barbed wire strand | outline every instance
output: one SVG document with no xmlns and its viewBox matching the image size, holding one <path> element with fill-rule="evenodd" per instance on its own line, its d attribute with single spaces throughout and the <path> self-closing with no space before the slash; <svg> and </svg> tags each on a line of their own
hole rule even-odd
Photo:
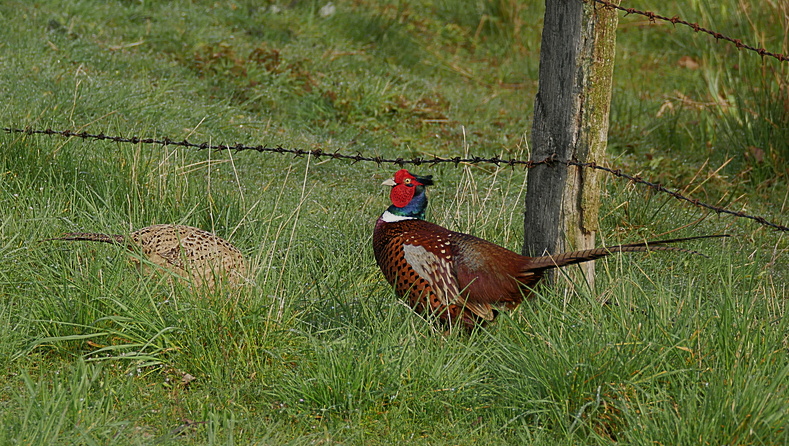
<svg viewBox="0 0 789 446">
<path fill-rule="evenodd" d="M 226 144 L 193 143 L 186 140 L 176 141 L 166 137 L 161 139 L 132 137 L 110 136 L 103 134 L 93 134 L 86 132 L 76 132 L 68 130 L 3 128 L 6 133 L 16 134 L 57 136 L 124 143 L 169 146 L 218 151 L 231 150 L 236 152 L 251 151 L 263 153 L 291 154 L 297 157 L 309 155 L 318 159 L 323 157 L 350 161 L 354 164 L 358 162 L 373 162 L 379 165 L 391 164 L 403 167 L 407 165 L 434 165 L 448 163 L 458 166 L 460 164 L 494 164 L 498 166 L 522 166 L 527 169 L 542 165 L 550 165 L 561 163 L 566 165 L 603 171 L 616 177 L 623 178 L 637 184 L 643 185 L 661 193 L 665 193 L 681 201 L 685 201 L 697 207 L 708 209 L 714 212 L 752 220 L 760 224 L 781 231 L 789 231 L 789 227 L 771 222 L 762 217 L 748 214 L 741 211 L 734 211 L 706 203 L 687 197 L 660 184 L 646 180 L 637 175 L 630 175 L 618 169 L 601 166 L 593 162 L 583 163 L 571 160 L 561 161 L 552 155 L 540 161 L 522 160 L 514 158 L 506 159 L 495 156 L 487 158 L 477 156 L 444 158 L 435 156 L 428 158 L 421 157 L 405 158 L 387 158 L 379 156 L 350 155 L 337 152 L 325 152 L 320 149 L 288 149 L 281 146 L 271 147 L 262 145 L 249 146 L 238 143 L 233 145 Z"/>
<path fill-rule="evenodd" d="M 393 164 L 401 166 L 410 165 L 433 165 L 447 163 L 458 165 L 462 163 L 478 164 L 482 162 L 513 166 L 522 165 L 529 168 L 539 164 L 547 164 L 548 160 L 537 162 L 514 159 L 471 157 L 467 158 L 457 157 L 450 158 L 434 157 L 430 158 L 414 157 L 409 159 L 403 158 L 386 158 L 379 156 L 365 156 L 360 153 L 353 155 L 344 154 L 337 152 L 325 152 L 321 149 L 288 149 L 278 145 L 273 147 L 264 145 L 248 146 L 239 143 L 232 145 L 225 144 L 193 143 L 186 140 L 177 141 L 166 137 L 161 139 L 132 137 L 109 136 L 102 133 L 98 134 L 91 134 L 87 132 L 76 132 L 68 130 L 60 131 L 49 129 L 44 130 L 9 128 L 2 128 L 6 133 L 23 133 L 29 135 L 40 134 L 115 142 L 120 143 L 142 144 L 185 147 L 201 150 L 212 150 L 216 151 L 231 150 L 236 152 L 247 151 L 265 152 L 301 156 L 310 155 L 317 159 L 324 157 L 334 159 L 349 160 L 354 163 L 362 161 L 373 162 L 379 164 Z"/>
<path fill-rule="evenodd" d="M 631 175 L 624 173 L 619 169 L 615 169 L 597 165 L 596 163 L 583 163 L 571 161 L 567 161 L 566 164 L 581 167 L 594 169 L 604 171 L 614 176 L 627 179 L 635 183 L 641 184 L 661 193 L 665 193 L 679 200 L 688 202 L 698 207 L 705 208 L 720 214 L 726 214 L 742 218 L 750 219 L 763 225 L 768 226 L 781 231 L 789 231 L 789 227 L 771 222 L 762 217 L 751 215 L 741 211 L 734 211 L 702 202 L 696 199 L 689 198 L 658 183 L 654 183 L 646 180 L 637 175 Z"/>
<path fill-rule="evenodd" d="M 680 24 L 690 27 L 696 32 L 700 32 L 708 34 L 712 36 L 717 40 L 724 40 L 732 43 L 739 49 L 745 49 L 756 52 L 761 56 L 767 56 L 772 57 L 782 62 L 789 61 L 789 56 L 779 53 L 771 52 L 763 48 L 751 46 L 742 42 L 740 39 L 735 39 L 715 31 L 703 27 L 696 23 L 690 22 L 683 20 L 678 16 L 670 17 L 660 15 L 650 11 L 643 11 L 632 8 L 626 8 L 609 2 L 605 0 L 590 0 L 596 3 L 600 4 L 607 8 L 626 12 L 626 15 L 634 14 L 647 17 L 653 23 L 657 20 L 669 22 L 675 25 Z"/>
</svg>

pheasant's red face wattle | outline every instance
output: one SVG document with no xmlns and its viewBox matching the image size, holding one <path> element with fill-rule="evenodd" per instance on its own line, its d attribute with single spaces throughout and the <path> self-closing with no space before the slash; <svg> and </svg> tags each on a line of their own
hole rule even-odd
<svg viewBox="0 0 789 446">
<path fill-rule="evenodd" d="M 410 202 L 414 195 L 415 189 L 414 187 L 410 187 L 402 184 L 398 184 L 393 187 L 390 193 L 390 198 L 393 204 L 397 207 L 401 208 L 406 206 Z"/>
<path fill-rule="evenodd" d="M 405 169 L 400 169 L 395 174 L 393 179 L 395 184 L 390 193 L 390 199 L 395 206 L 400 208 L 404 207 L 410 203 L 415 193 L 415 187 L 423 184 L 413 175 Z"/>
</svg>

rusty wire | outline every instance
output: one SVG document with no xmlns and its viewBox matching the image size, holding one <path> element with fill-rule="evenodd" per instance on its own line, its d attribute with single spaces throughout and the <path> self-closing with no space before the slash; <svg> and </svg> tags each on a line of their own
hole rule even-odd
<svg viewBox="0 0 789 446">
<path fill-rule="evenodd" d="M 365 156 L 359 153 L 355 155 L 344 154 L 337 152 L 325 152 L 320 149 L 289 149 L 278 145 L 273 147 L 264 145 L 248 146 L 239 143 L 231 145 L 224 144 L 194 143 L 185 140 L 177 141 L 166 137 L 161 139 L 111 136 L 100 134 L 91 134 L 87 132 L 76 132 L 68 130 L 60 131 L 50 129 L 42 130 L 28 129 L 2 128 L 6 133 L 23 133 L 29 135 L 38 134 L 108 141 L 119 143 L 144 144 L 192 148 L 200 150 L 211 150 L 216 151 L 231 150 L 235 152 L 250 151 L 284 154 L 291 154 L 297 157 L 309 155 L 318 159 L 323 157 L 333 159 L 349 160 L 354 163 L 362 161 L 373 162 L 379 164 L 393 164 L 401 166 L 410 165 L 433 165 L 447 163 L 457 165 L 462 163 L 469 164 L 492 163 L 498 165 L 507 165 L 511 166 L 522 165 L 527 168 L 550 162 L 548 159 L 537 162 L 514 159 L 492 158 L 484 158 L 473 156 L 466 158 L 460 157 L 444 158 L 440 157 L 387 158 L 379 156 Z"/>
<path fill-rule="evenodd" d="M 606 172 L 616 177 L 624 178 L 632 182 L 646 186 L 656 191 L 667 194 L 679 200 L 688 202 L 698 207 L 705 208 L 720 214 L 727 214 L 742 218 L 750 219 L 768 227 L 782 231 L 789 231 L 789 227 L 773 223 L 760 216 L 751 215 L 741 211 L 734 211 L 724 208 L 708 204 L 685 196 L 676 191 L 673 191 L 658 183 L 654 183 L 646 180 L 637 175 L 631 175 L 624 173 L 619 169 L 616 169 L 600 166 L 593 162 L 589 163 L 583 163 L 572 161 L 566 161 L 565 164 L 570 165 L 598 170 Z"/>
<path fill-rule="evenodd" d="M 625 173 L 618 169 L 601 166 L 593 162 L 585 163 L 571 160 L 563 161 L 559 160 L 553 155 L 538 161 L 500 158 L 495 156 L 487 158 L 477 156 L 444 158 L 434 156 L 430 158 L 416 157 L 408 159 L 404 158 L 386 158 L 379 156 L 365 156 L 359 153 L 351 155 L 334 152 L 325 152 L 320 149 L 288 149 L 279 145 L 275 147 L 263 146 L 249 146 L 241 144 L 223 144 L 193 143 L 186 140 L 176 141 L 166 137 L 161 139 L 132 137 L 109 136 L 102 133 L 96 134 L 66 130 L 61 131 L 49 129 L 44 130 L 9 128 L 2 128 L 6 133 L 32 135 L 40 134 L 44 135 L 105 141 L 120 143 L 172 146 L 215 151 L 231 150 L 236 152 L 247 151 L 255 151 L 261 153 L 291 154 L 297 157 L 308 155 L 317 158 L 341 159 L 350 161 L 354 164 L 361 161 L 395 165 L 402 167 L 406 165 L 434 165 L 446 163 L 457 165 L 462 164 L 492 164 L 516 167 L 532 168 L 539 165 L 549 165 L 562 164 L 602 171 L 619 178 L 624 178 L 634 183 L 646 186 L 658 192 L 665 193 L 681 201 L 685 201 L 697 207 L 705 208 L 714 212 L 752 220 L 760 224 L 781 231 L 789 231 L 789 227 L 771 222 L 762 217 L 751 215 L 741 211 L 734 211 L 689 198 L 658 183 L 651 182 L 638 176 Z"/>
<path fill-rule="evenodd" d="M 650 11 L 643 11 L 632 8 L 626 8 L 609 2 L 605 0 L 590 0 L 602 5 L 606 8 L 618 10 L 628 13 L 625 15 L 633 14 L 645 16 L 652 22 L 659 20 L 669 22 L 675 25 L 680 24 L 690 27 L 696 32 L 700 32 L 708 34 L 712 36 L 717 40 L 724 40 L 732 43 L 739 49 L 746 49 L 757 53 L 762 56 L 770 56 L 782 62 L 789 61 L 789 56 L 779 53 L 771 52 L 763 48 L 758 48 L 744 43 L 739 39 L 732 38 L 715 31 L 705 28 L 696 23 L 686 21 L 677 16 L 671 17 L 663 16 Z"/>
</svg>

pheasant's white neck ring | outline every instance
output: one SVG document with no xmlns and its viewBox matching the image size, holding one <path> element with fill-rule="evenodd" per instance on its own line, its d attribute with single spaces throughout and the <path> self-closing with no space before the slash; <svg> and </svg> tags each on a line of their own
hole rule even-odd
<svg viewBox="0 0 789 446">
<path fill-rule="evenodd" d="M 417 218 L 414 217 L 406 216 L 399 216 L 392 213 L 387 210 L 382 214 L 381 219 L 385 222 L 390 223 L 408 220 L 412 220 Z"/>
</svg>

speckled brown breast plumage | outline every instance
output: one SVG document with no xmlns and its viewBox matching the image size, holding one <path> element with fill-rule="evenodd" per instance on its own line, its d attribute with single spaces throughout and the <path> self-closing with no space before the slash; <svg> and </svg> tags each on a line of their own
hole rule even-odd
<svg viewBox="0 0 789 446">
<path fill-rule="evenodd" d="M 81 241 L 95 241 L 123 245 L 133 249 L 139 249 L 145 258 L 156 266 L 167 270 L 183 278 L 189 278 L 193 286 L 214 288 L 217 278 L 226 278 L 230 284 L 240 284 L 246 276 L 247 268 L 242 254 L 237 248 L 225 240 L 207 231 L 189 226 L 160 224 L 146 227 L 133 232 L 127 236 L 111 234 L 91 233 L 70 233 L 48 240 Z M 142 265 L 147 270 L 149 265 Z"/>
<path fill-rule="evenodd" d="M 518 274 L 517 265 L 512 260 L 517 254 L 470 235 L 454 232 L 424 220 L 415 219 L 389 223 L 378 220 L 373 239 L 374 253 L 378 264 L 386 280 L 395 287 L 396 294 L 407 298 L 409 304 L 416 312 L 433 316 L 453 324 L 457 322 L 469 327 L 482 322 L 493 320 L 497 310 L 506 307 L 512 308 L 522 300 L 523 292 L 513 277 Z M 481 259 L 480 255 L 498 257 L 498 274 L 475 277 L 463 283 L 468 274 L 463 274 L 464 265 L 487 260 Z M 483 301 L 480 296 L 469 294 L 477 289 L 484 292 L 483 288 L 492 288 L 493 294 Z M 473 249 L 473 245 L 480 242 L 495 247 L 483 253 Z M 495 280 L 495 284 L 483 284 Z"/>
<path fill-rule="evenodd" d="M 528 258 L 482 239 L 466 234 L 452 231 L 424 220 L 414 219 L 394 222 L 378 221 L 373 235 L 374 253 L 378 264 L 388 282 L 394 286 L 397 294 L 408 298 L 409 303 L 417 312 L 432 315 L 453 325 L 459 323 L 469 328 L 494 319 L 498 310 L 515 308 L 530 292 L 530 288 L 543 276 L 543 270 L 525 268 Z"/>
</svg>

